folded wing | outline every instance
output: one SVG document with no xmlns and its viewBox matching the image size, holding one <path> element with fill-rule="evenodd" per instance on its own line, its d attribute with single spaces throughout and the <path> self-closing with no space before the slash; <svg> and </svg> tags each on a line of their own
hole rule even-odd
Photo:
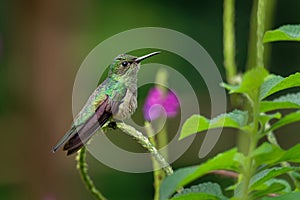
<svg viewBox="0 0 300 200">
<path fill-rule="evenodd" d="M 111 110 L 111 108 L 108 95 L 106 95 L 106 98 L 102 101 L 99 104 L 92 116 L 82 125 L 77 126 L 73 126 L 71 129 L 61 140 L 53 149 L 54 152 L 62 145 L 64 144 L 63 151 L 67 151 L 67 155 L 70 155 L 76 152 L 83 147 L 84 144 L 92 137 L 94 133 L 108 121 L 112 115 Z"/>
</svg>

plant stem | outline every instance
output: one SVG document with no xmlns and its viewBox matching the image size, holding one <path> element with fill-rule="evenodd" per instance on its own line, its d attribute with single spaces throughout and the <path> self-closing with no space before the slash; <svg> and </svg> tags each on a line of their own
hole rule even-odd
<svg viewBox="0 0 300 200">
<path fill-rule="evenodd" d="M 253 2 L 251 14 L 250 26 L 250 30 L 248 46 L 248 54 L 247 58 L 246 69 L 250 69 L 256 67 L 257 61 L 257 57 L 256 59 L 257 53 L 257 10 L 258 0 L 254 0 Z M 277 0 L 274 0 L 270 1 L 265 1 L 265 15 L 264 24 L 265 30 L 270 29 L 273 23 L 273 19 L 274 17 Z M 271 49 L 269 44 L 264 49 L 264 62 L 266 68 L 268 66 Z"/>
<path fill-rule="evenodd" d="M 234 20 L 234 8 L 235 0 L 224 0 L 224 4 L 223 25 L 224 29 L 223 34 L 223 41 L 224 49 L 223 47 L 224 61 L 224 67 L 226 71 L 226 78 L 228 83 L 230 84 L 234 84 L 237 71 L 237 69 L 235 61 L 235 41 Z"/>
<path fill-rule="evenodd" d="M 263 63 L 264 55 L 264 49 L 263 42 L 264 28 L 266 9 L 266 5 L 265 0 L 258 0 L 257 15 L 257 41 L 256 45 L 257 51 L 257 56 L 256 54 L 257 61 L 256 66 L 259 67 L 264 67 L 264 61 Z"/>
<path fill-rule="evenodd" d="M 254 91 L 252 98 L 253 106 L 252 112 L 253 118 L 252 130 L 249 135 L 250 137 L 250 143 L 244 167 L 242 186 L 241 199 L 246 200 L 251 199 L 250 192 L 251 192 L 249 187 L 250 185 L 250 181 L 255 171 L 252 154 L 255 149 L 257 145 L 259 133 L 259 125 L 260 105 L 260 101 L 259 97 L 260 89 Z M 264 49 L 263 42 L 264 26 L 264 22 L 266 9 L 265 0 L 258 0 L 257 9 L 257 41 L 256 46 L 257 50 L 256 59 L 256 67 L 264 67 Z"/>
<path fill-rule="evenodd" d="M 92 194 L 96 199 L 101 200 L 107 200 L 95 186 L 93 182 L 88 174 L 88 170 L 87 168 L 88 166 L 86 162 L 86 148 L 84 147 L 78 151 L 78 154 L 76 158 L 77 160 L 77 169 L 79 170 L 82 180 L 86 186 L 86 187 Z"/>
<path fill-rule="evenodd" d="M 249 32 L 248 52 L 246 64 L 246 69 L 248 70 L 255 67 L 256 65 L 256 56 L 257 48 L 256 50 L 257 40 L 257 33 L 256 35 L 257 29 L 257 5 L 258 0 L 253 0 L 253 3 L 251 12 L 251 16 Z"/>
<path fill-rule="evenodd" d="M 247 200 L 252 198 L 249 196 L 250 190 L 249 192 L 250 181 L 253 175 L 255 170 L 254 167 L 253 158 L 251 155 L 252 153 L 255 149 L 257 145 L 258 139 L 259 119 L 259 104 L 260 106 L 259 97 L 259 89 L 254 96 L 253 101 L 253 111 L 252 109 L 253 115 L 253 121 L 252 130 L 249 134 L 250 138 L 250 143 L 244 167 L 243 174 L 244 175 L 242 185 L 241 200 Z"/>
<path fill-rule="evenodd" d="M 168 85 L 167 81 L 169 76 L 167 71 L 163 68 L 158 70 L 155 81 L 156 85 L 155 87 L 159 87 L 163 92 L 164 99 L 166 97 L 168 90 L 167 88 L 164 88 Z M 168 143 L 168 137 L 167 132 L 165 126 L 164 126 L 162 130 L 157 135 L 156 133 L 155 138 L 157 145 L 155 146 L 159 149 L 167 145 Z M 165 149 L 160 151 L 166 160 L 167 158 L 168 160 L 168 152 L 166 147 Z M 161 120 L 161 116 L 159 119 L 158 117 L 158 122 L 159 122 L 161 126 L 163 126 L 165 122 L 164 120 Z M 163 87 L 164 85 L 165 87 Z"/>
<path fill-rule="evenodd" d="M 169 164 L 165 159 L 159 152 L 154 145 L 150 142 L 148 138 L 144 136 L 141 132 L 138 131 L 134 128 L 122 122 L 118 122 L 117 125 L 117 127 L 125 133 L 137 140 L 141 145 L 149 151 L 159 164 L 160 166 L 168 176 L 173 174 L 173 170 Z"/>
<path fill-rule="evenodd" d="M 153 171 L 154 181 L 154 189 L 155 193 L 154 196 L 154 200 L 159 200 L 159 190 L 161 183 L 165 176 L 165 174 L 163 170 L 159 169 L 160 168 L 159 164 L 154 157 L 150 157 L 152 158 Z M 157 145 L 156 138 L 153 133 L 154 133 L 153 129 L 150 123 L 149 122 L 145 122 L 145 126 L 146 132 L 148 136 L 150 141 L 154 146 L 158 147 Z"/>
<path fill-rule="evenodd" d="M 155 134 L 152 126 L 151 123 L 150 123 L 146 121 L 144 126 L 149 139 L 152 144 L 158 149 L 160 149 L 160 152 L 165 159 L 168 159 L 168 152 L 167 148 L 161 149 L 164 147 L 168 144 L 168 138 L 166 129 L 164 125 L 165 121 L 162 117 L 160 117 L 155 121 L 159 123 L 159 125 L 163 126 L 162 130 L 159 133 Z M 162 181 L 165 177 L 166 176 L 165 171 L 161 169 L 160 165 L 154 157 L 153 156 L 151 157 L 152 161 L 153 170 L 154 184 L 154 189 L 155 193 L 154 196 L 154 200 L 159 200 L 160 186 Z M 168 73 L 165 69 L 162 68 L 157 71 L 156 80 L 155 78 L 156 87 L 163 91 L 163 97 L 165 100 L 168 91 L 167 87 Z"/>
</svg>

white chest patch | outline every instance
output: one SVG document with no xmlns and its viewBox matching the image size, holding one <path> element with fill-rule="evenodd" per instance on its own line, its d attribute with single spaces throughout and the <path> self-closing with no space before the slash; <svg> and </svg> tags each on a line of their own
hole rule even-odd
<svg viewBox="0 0 300 200">
<path fill-rule="evenodd" d="M 120 103 L 117 110 L 113 114 L 113 118 L 119 120 L 123 120 L 130 117 L 136 109 L 137 107 L 137 94 L 132 92 L 128 89 L 125 95 L 124 101 Z"/>
</svg>

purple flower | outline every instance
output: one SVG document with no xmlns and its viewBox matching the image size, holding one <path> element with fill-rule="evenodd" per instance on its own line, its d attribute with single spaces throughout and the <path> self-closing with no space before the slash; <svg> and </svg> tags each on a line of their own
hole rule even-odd
<svg viewBox="0 0 300 200">
<path fill-rule="evenodd" d="M 144 118 L 149 121 L 152 120 L 156 119 L 162 115 L 164 114 L 168 117 L 173 117 L 177 115 L 179 109 L 180 103 L 176 95 L 173 91 L 169 90 L 164 94 L 164 92 L 161 88 L 157 87 L 151 88 L 147 96 L 145 102 L 143 109 L 144 114 Z"/>
</svg>

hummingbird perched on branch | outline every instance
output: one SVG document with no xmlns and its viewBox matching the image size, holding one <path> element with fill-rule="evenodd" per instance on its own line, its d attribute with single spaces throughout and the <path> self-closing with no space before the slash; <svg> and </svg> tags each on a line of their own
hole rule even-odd
<svg viewBox="0 0 300 200">
<path fill-rule="evenodd" d="M 71 155 L 81 149 L 86 142 L 92 137 L 94 133 L 108 121 L 123 120 L 131 116 L 137 108 L 137 74 L 140 68 L 140 62 L 145 59 L 160 53 L 161 52 L 155 52 L 139 57 L 131 56 L 133 55 L 122 54 L 116 57 L 111 64 L 107 78 L 97 87 L 88 99 L 84 106 L 75 118 L 70 129 L 57 144 L 57 145 L 53 147 L 53 152 L 56 152 L 62 145 L 64 151 L 67 151 L 67 155 Z"/>
</svg>

